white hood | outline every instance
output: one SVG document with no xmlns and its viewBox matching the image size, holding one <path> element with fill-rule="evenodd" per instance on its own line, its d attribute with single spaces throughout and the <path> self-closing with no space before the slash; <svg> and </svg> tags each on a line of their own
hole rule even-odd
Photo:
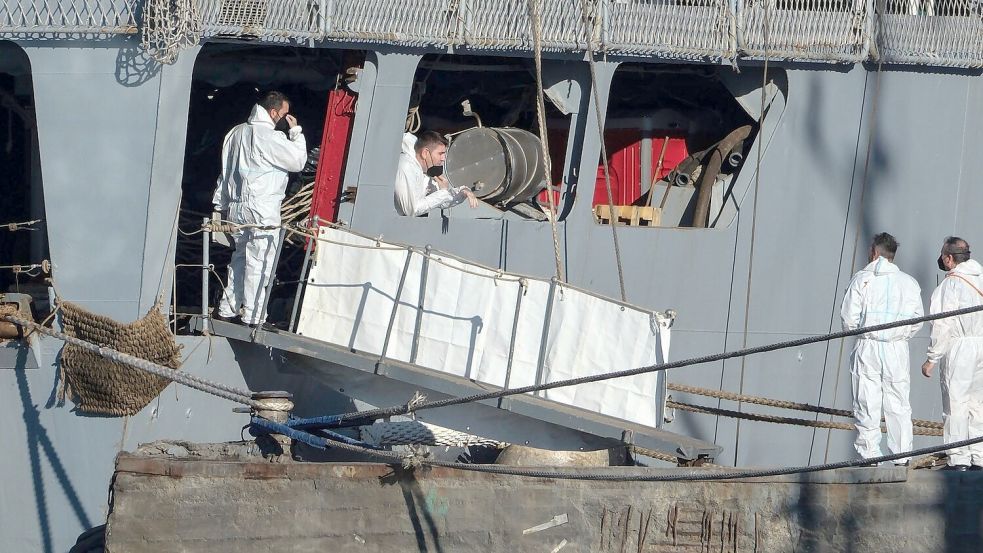
<svg viewBox="0 0 983 553">
<path fill-rule="evenodd" d="M 980 276 L 983 272 L 983 267 L 975 260 L 971 259 L 957 265 L 951 272 L 965 275 Z"/>
<path fill-rule="evenodd" d="M 401 153 L 411 156 L 411 157 L 415 157 L 415 146 L 417 139 L 417 137 L 411 133 L 406 132 L 404 135 L 402 140 Z"/>
<path fill-rule="evenodd" d="M 246 122 L 251 125 L 259 125 L 268 126 L 270 129 L 276 127 L 267 110 L 258 104 L 254 105 L 250 114 Z"/>
</svg>

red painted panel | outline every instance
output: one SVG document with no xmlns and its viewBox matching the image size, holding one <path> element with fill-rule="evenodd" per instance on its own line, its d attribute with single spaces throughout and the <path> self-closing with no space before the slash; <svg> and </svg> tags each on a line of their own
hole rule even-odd
<svg viewBox="0 0 983 553">
<path fill-rule="evenodd" d="M 605 132 L 612 197 L 614 205 L 631 205 L 642 196 L 642 191 L 647 191 L 650 183 L 641 183 L 642 172 L 641 167 L 641 147 L 642 131 L 638 129 L 613 129 Z M 670 136 L 662 166 L 658 173 L 658 178 L 664 177 L 688 155 L 684 138 Z M 608 204 L 603 164 L 599 163 L 592 206 Z M 651 146 L 652 150 L 651 157 L 652 169 L 656 169 L 664 140 L 662 137 L 656 138 L 661 133 L 656 131 L 652 133 Z"/>
<path fill-rule="evenodd" d="M 322 221 L 336 222 L 337 218 L 340 193 L 354 118 L 357 96 L 346 89 L 340 87 L 331 91 L 328 96 L 327 109 L 320 148 L 320 154 L 312 199 L 311 216 L 317 216 Z"/>
</svg>

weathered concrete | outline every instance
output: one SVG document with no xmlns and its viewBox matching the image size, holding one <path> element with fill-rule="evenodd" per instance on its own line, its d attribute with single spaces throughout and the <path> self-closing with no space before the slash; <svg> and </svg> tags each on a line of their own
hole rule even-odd
<svg viewBox="0 0 983 553">
<path fill-rule="evenodd" d="M 883 468 L 853 469 L 820 474 L 725 482 L 657 483 L 595 482 L 498 476 L 445 469 L 410 472 L 375 463 L 270 463 L 257 457 L 250 445 L 199 448 L 183 445 L 150 447 L 137 454 L 122 453 L 118 458 L 107 536 L 107 553 L 289 551 L 293 552 L 322 551 L 455 551 L 746 552 L 976 552 L 983 548 L 983 472 L 963 473 Z M 658 469 L 612 467 L 568 470 L 625 474 Z"/>
</svg>

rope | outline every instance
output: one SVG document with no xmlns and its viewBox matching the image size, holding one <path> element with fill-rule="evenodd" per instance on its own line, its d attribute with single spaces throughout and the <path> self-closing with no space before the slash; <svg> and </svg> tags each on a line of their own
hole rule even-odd
<svg viewBox="0 0 983 553">
<path fill-rule="evenodd" d="M 670 454 L 646 448 L 633 444 L 628 444 L 628 448 L 631 453 L 638 455 L 642 455 L 660 460 L 671 463 L 678 463 L 679 459 L 677 456 Z M 698 465 L 701 467 L 710 467 L 723 468 L 722 466 L 710 463 L 705 463 Z"/>
<path fill-rule="evenodd" d="M 739 402 L 744 402 L 766 406 L 826 414 L 843 417 L 853 417 L 852 411 L 808 404 L 749 395 L 680 384 L 668 383 L 666 389 L 693 394 Z M 913 426 L 936 429 L 942 429 L 943 424 L 939 422 L 916 419 L 912 421 Z"/>
<path fill-rule="evenodd" d="M 844 430 L 855 430 L 856 426 L 849 423 L 803 419 L 736 411 L 713 407 L 690 404 L 667 399 L 666 406 L 668 407 L 690 412 L 714 415 L 746 420 L 820 428 Z M 942 436 L 942 430 L 933 428 L 913 427 L 913 435 Z M 882 425 L 882 433 L 887 431 Z"/>
<path fill-rule="evenodd" d="M 763 30 L 764 61 L 762 78 L 760 108 L 758 123 L 757 152 L 754 186 L 754 195 L 751 218 L 752 217 L 749 250 L 749 257 L 743 323 L 742 349 L 747 347 L 753 274 L 753 267 L 756 232 L 757 213 L 759 198 L 762 152 L 764 140 L 763 121 L 765 113 L 767 90 L 767 82 L 769 58 L 769 12 L 770 2 L 766 1 L 764 5 Z M 738 457 L 741 426 L 738 419 L 735 434 L 734 459 L 735 467 L 738 463 Z M 739 390 L 742 394 L 744 389 L 746 357 L 741 357 Z M 738 409 L 742 408 L 739 403 Z"/>
<path fill-rule="evenodd" d="M 706 481 L 751 478 L 817 472 L 865 465 L 926 455 L 983 442 L 983 436 L 951 443 L 877 457 L 811 466 L 790 467 L 775 469 L 736 470 L 712 472 L 695 469 L 691 472 L 680 474 L 617 474 L 590 472 L 566 472 L 496 465 L 465 464 L 425 458 L 415 455 L 406 456 L 393 452 L 362 447 L 349 438 L 343 437 L 343 441 L 332 442 L 327 439 L 269 420 L 253 417 L 252 425 L 293 439 L 319 449 L 334 448 L 412 466 L 421 465 L 441 467 L 474 472 L 551 479 L 602 481 Z"/>
<path fill-rule="evenodd" d="M 85 350 L 106 358 L 204 392 L 257 409 L 265 409 L 264 404 L 251 399 L 250 392 L 210 381 L 184 372 L 150 362 L 146 360 L 76 338 L 55 330 L 43 326 L 15 315 L 4 315 L 2 319 L 40 333 L 56 338 Z"/>
<path fill-rule="evenodd" d="M 592 42 L 593 38 L 589 33 L 586 39 L 586 50 L 591 76 L 591 86 L 600 140 L 601 154 L 605 179 L 605 187 L 611 216 L 610 223 L 615 253 L 621 299 L 623 301 L 627 301 L 626 291 L 619 243 L 616 228 L 618 220 L 614 206 L 610 180 L 610 174 L 604 132 L 604 124 L 600 109 L 595 62 Z M 585 32 L 592 33 L 598 19 L 596 11 L 597 3 L 591 4 L 588 0 L 584 0 L 582 6 L 594 5 L 590 11 L 584 10 L 585 18 L 590 13 L 589 19 L 585 27 Z"/>
<path fill-rule="evenodd" d="M 539 129 L 541 151 L 544 163 L 544 175 L 550 216 L 550 220 L 557 280 L 561 282 L 565 281 L 562 262 L 557 225 L 558 212 L 551 182 L 552 174 L 551 160 L 548 145 L 548 136 L 545 112 L 545 103 L 542 77 L 541 36 L 540 0 L 529 0 L 529 7 L 533 28 L 535 73 L 537 92 L 537 121 Z"/>
<path fill-rule="evenodd" d="M 490 446 L 502 449 L 507 443 L 417 421 L 401 421 L 395 422 L 377 423 L 360 429 L 362 440 L 367 443 L 378 446 L 407 445 L 423 445 L 456 447 L 479 446 Z"/>
<path fill-rule="evenodd" d="M 192 0 L 150 0 L 143 5 L 141 32 L 141 47 L 157 62 L 167 64 L 173 63 L 182 49 L 196 45 L 201 37 L 202 29 L 201 13 L 198 8 L 198 3 Z"/>
<path fill-rule="evenodd" d="M 0 226 L 0 228 L 6 228 L 6 230 L 13 232 L 20 230 L 31 230 L 33 231 L 37 229 L 31 227 L 38 223 L 42 222 L 42 219 L 30 220 L 32 221 L 16 222 L 8 223 Z"/>
<path fill-rule="evenodd" d="M 501 398 L 509 396 L 596 382 L 714 362 L 734 358 L 805 346 L 811 344 L 920 323 L 983 311 L 983 305 L 970 307 L 887 323 L 787 341 L 733 351 L 613 372 L 599 375 L 593 375 L 541 384 L 488 392 L 457 398 L 451 398 L 424 403 L 415 407 L 412 411 L 437 408 Z M 392 407 L 337 415 L 336 420 L 340 423 L 353 420 L 361 420 L 408 414 L 407 406 L 394 406 Z"/>
</svg>

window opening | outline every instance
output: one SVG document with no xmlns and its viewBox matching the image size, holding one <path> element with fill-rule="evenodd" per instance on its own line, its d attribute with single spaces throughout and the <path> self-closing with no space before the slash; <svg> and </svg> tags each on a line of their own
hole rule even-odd
<svg viewBox="0 0 983 553">
<path fill-rule="evenodd" d="M 224 137 L 234 126 L 244 123 L 262 94 L 274 89 L 283 93 L 290 99 L 289 113 L 296 117 L 306 139 L 309 159 L 301 172 L 290 174 L 281 210 L 282 223 L 308 224 L 336 220 L 339 203 L 348 199 L 340 189 L 349 146 L 357 97 L 347 86 L 364 62 L 364 51 L 354 51 L 216 43 L 204 45 L 197 58 L 192 79 L 180 215 L 176 259 L 176 301 L 178 314 L 201 312 L 202 278 L 202 234 L 198 232 L 204 219 L 212 217 L 212 197 L 221 168 L 221 156 Z M 286 328 L 304 266 L 307 243 L 296 235 L 288 234 L 281 250 L 274 283 L 266 310 L 268 322 Z M 208 306 L 215 307 L 227 281 L 228 266 L 235 247 L 230 235 L 215 233 L 209 252 L 209 263 L 215 267 L 208 284 Z"/>
<path fill-rule="evenodd" d="M 50 271 L 49 254 L 33 88 L 31 69 L 28 57 L 22 49 L 10 42 L 0 42 L 0 168 L 0 193 L 3 199 L 0 203 L 0 292 L 27 294 L 31 297 L 34 315 L 39 320 L 50 312 L 47 281 Z"/>
<path fill-rule="evenodd" d="M 533 60 L 491 56 L 452 56 L 440 54 L 423 56 L 415 75 L 406 124 L 407 132 L 435 131 L 450 138 L 445 169 L 451 187 L 468 187 L 483 203 L 500 211 L 510 211 L 526 218 L 545 220 L 548 207 L 544 169 L 536 117 L 536 90 Z M 563 113 L 548 100 L 545 104 L 551 169 L 550 179 L 561 215 L 565 211 L 563 202 L 572 202 L 574 198 L 563 196 L 567 191 L 562 182 L 565 169 L 566 138 L 571 117 Z M 456 207 L 452 214 L 468 208 Z"/>
<path fill-rule="evenodd" d="M 615 214 L 611 213 L 606 194 L 603 164 L 599 163 L 592 205 L 595 219 L 599 224 L 608 224 L 615 216 L 621 223 L 633 226 L 669 227 L 713 227 L 720 223 L 719 215 L 756 132 L 756 125 L 721 82 L 717 67 L 631 64 L 624 64 L 616 71 L 611 87 L 605 125 L 605 136 Z M 714 148 L 725 149 L 719 169 L 711 159 Z M 703 184 L 708 187 L 700 194 Z"/>
</svg>

